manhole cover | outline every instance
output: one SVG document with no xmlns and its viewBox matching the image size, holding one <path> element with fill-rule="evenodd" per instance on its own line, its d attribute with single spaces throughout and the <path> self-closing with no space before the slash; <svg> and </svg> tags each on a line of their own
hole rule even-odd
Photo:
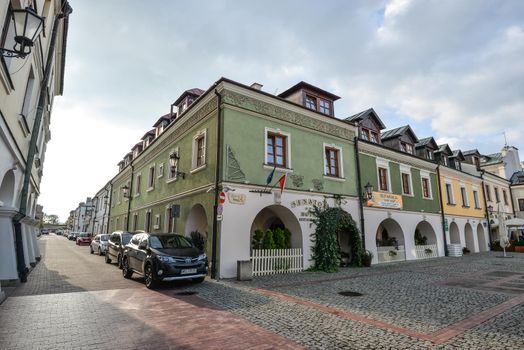
<svg viewBox="0 0 524 350">
<path fill-rule="evenodd" d="M 182 296 L 188 296 L 198 294 L 197 292 L 193 291 L 185 291 L 181 292 L 175 293 L 175 295 Z"/>
<path fill-rule="evenodd" d="M 349 291 L 343 291 L 338 293 L 339 294 L 343 296 L 348 296 L 353 297 L 362 296 L 363 294 L 357 292 Z"/>
</svg>

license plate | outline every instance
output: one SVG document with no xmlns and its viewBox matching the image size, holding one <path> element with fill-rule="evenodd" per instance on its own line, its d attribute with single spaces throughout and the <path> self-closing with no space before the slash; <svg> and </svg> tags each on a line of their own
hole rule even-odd
<svg viewBox="0 0 524 350">
<path fill-rule="evenodd" d="M 195 269 L 183 269 L 181 270 L 181 274 L 193 274 L 197 272 L 197 271 L 196 267 Z"/>
</svg>

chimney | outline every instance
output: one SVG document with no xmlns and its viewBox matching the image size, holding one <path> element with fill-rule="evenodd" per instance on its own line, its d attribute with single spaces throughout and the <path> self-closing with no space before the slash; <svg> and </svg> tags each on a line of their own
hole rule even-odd
<svg viewBox="0 0 524 350">
<path fill-rule="evenodd" d="M 256 82 L 254 82 L 250 87 L 257 90 L 262 90 L 260 89 L 264 86 L 263 85 Z"/>
</svg>

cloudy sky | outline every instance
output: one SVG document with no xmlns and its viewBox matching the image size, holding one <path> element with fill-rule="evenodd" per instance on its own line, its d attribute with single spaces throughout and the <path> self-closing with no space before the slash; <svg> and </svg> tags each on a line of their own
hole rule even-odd
<svg viewBox="0 0 524 350">
<path fill-rule="evenodd" d="M 85 198 L 93 195 L 117 173 L 116 165 L 161 115 L 168 112 L 171 104 L 184 90 L 195 87 L 206 89 L 222 76 L 249 85 L 254 82 L 262 83 L 265 92 L 278 93 L 303 80 L 341 96 L 334 106 L 337 117 L 344 118 L 372 106 L 389 129 L 410 123 L 419 138 L 433 136 L 441 143 L 449 143 L 453 149 L 478 149 L 482 153 L 497 153 L 504 144 L 504 131 L 508 142 L 520 149 L 524 161 L 524 1 L 466 0 L 317 1 L 295 0 L 261 1 L 69 0 L 74 10 L 70 18 L 64 96 L 56 99 L 52 117 L 52 139 L 48 146 L 40 199 L 46 213 L 59 215 L 62 221 Z"/>
</svg>

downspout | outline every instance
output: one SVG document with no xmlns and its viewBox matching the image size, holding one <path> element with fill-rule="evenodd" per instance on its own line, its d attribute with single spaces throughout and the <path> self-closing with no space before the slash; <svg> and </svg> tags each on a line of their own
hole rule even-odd
<svg viewBox="0 0 524 350">
<path fill-rule="evenodd" d="M 111 201 L 113 200 L 112 193 L 113 184 L 111 182 L 110 184 L 108 196 L 108 203 L 106 204 L 106 208 L 108 208 L 108 212 L 107 217 L 108 218 L 107 227 L 106 233 L 109 233 L 109 229 L 111 210 Z"/>
<path fill-rule="evenodd" d="M 485 171 L 486 170 L 480 170 L 480 177 L 482 180 L 481 182 L 482 186 L 482 190 L 484 202 L 485 214 L 487 221 L 489 241 L 489 246 L 491 251 L 491 246 L 493 241 L 492 236 L 490 219 L 490 215 L 488 210 L 487 199 L 485 189 L 485 185 L 483 175 L 484 177 Z"/>
<path fill-rule="evenodd" d="M 441 211 L 441 215 L 443 232 L 444 248 L 445 256 L 448 256 L 448 252 L 446 234 L 446 229 L 445 225 L 446 221 L 445 217 L 443 201 L 443 195 L 441 183 L 440 168 L 440 164 L 437 164 L 437 181 L 439 192 L 439 199 Z M 449 225 L 448 228 L 449 230 Z"/>
<path fill-rule="evenodd" d="M 213 216 L 212 241 L 211 278 L 218 279 L 217 270 L 218 234 L 217 206 L 219 194 L 219 188 L 221 151 L 222 138 L 221 113 L 222 96 L 218 92 L 215 88 L 214 92 L 217 97 L 217 138 L 216 157 L 215 176 L 214 193 Z"/>
<path fill-rule="evenodd" d="M 365 222 L 363 208 L 363 200 L 364 200 L 362 192 L 361 173 L 360 162 L 359 157 L 358 136 L 354 136 L 355 150 L 355 155 L 357 170 L 357 189 L 359 201 L 360 217 L 360 221 L 362 241 L 362 245 L 363 249 L 366 249 L 365 244 Z"/>
<path fill-rule="evenodd" d="M 128 195 L 128 204 L 126 220 L 126 231 L 129 231 L 129 227 L 130 211 L 131 203 L 133 196 L 133 190 L 132 192 L 133 187 L 134 171 L 134 167 L 133 163 L 130 164 L 131 168 L 131 177 Z"/>
<path fill-rule="evenodd" d="M 94 238 L 95 225 L 96 219 L 96 215 L 98 207 L 98 197 L 94 197 L 96 198 L 96 202 L 93 215 L 92 214 L 93 222 L 92 231 L 92 235 Z"/>
<path fill-rule="evenodd" d="M 49 82 L 55 48 L 60 20 L 70 15 L 73 10 L 66 0 L 62 6 L 62 12 L 57 15 L 54 20 L 48 51 L 46 64 L 42 81 L 40 85 L 40 91 L 38 103 L 36 111 L 35 119 L 32 130 L 27 159 L 24 173 L 24 177 L 20 200 L 20 207 L 18 213 L 13 217 L 13 222 L 15 233 L 15 240 L 17 260 L 17 265 L 20 281 L 24 283 L 27 282 L 27 277 L 28 269 L 25 264 L 22 237 L 22 233 L 21 220 L 26 217 L 27 211 L 27 205 L 30 181 L 32 172 L 32 168 L 36 154 L 38 137 L 46 101 L 47 93 L 46 93 Z"/>
</svg>

